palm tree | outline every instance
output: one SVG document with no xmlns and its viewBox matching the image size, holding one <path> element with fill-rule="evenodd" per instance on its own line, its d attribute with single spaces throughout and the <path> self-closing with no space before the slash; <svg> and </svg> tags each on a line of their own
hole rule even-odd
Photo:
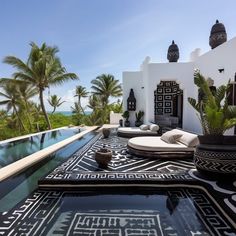
<svg viewBox="0 0 236 236">
<path fill-rule="evenodd" d="M 81 102 L 81 98 L 84 98 L 88 96 L 89 92 L 85 90 L 87 89 L 86 88 L 82 86 L 77 86 L 76 89 L 76 93 L 74 97 L 78 97 L 78 103 L 84 115 L 85 115 L 84 109 L 82 107 Z"/>
<path fill-rule="evenodd" d="M 101 101 L 97 95 L 94 94 L 90 96 L 89 99 L 88 103 L 88 107 L 92 109 L 93 111 L 97 109 L 102 109 Z"/>
<path fill-rule="evenodd" d="M 38 89 L 36 88 L 31 84 L 27 82 L 23 81 L 17 81 L 19 85 L 19 91 L 21 95 L 23 102 L 24 107 L 27 113 L 27 115 L 26 116 L 30 126 L 30 130 L 32 131 L 32 122 L 30 117 L 31 113 L 30 106 L 31 108 L 30 99 L 31 98 L 38 94 Z"/>
<path fill-rule="evenodd" d="M 103 122 L 107 122 L 109 118 L 109 108 L 108 106 L 110 97 L 120 97 L 122 94 L 122 89 L 121 85 L 118 80 L 115 80 L 114 76 L 110 74 L 102 74 L 95 79 L 90 82 L 93 84 L 91 88 L 92 88 L 93 92 L 92 91 L 93 94 L 98 96 L 99 100 L 101 101 L 103 113 L 102 114 L 102 118 Z"/>
<path fill-rule="evenodd" d="M 90 82 L 93 84 L 91 88 L 93 89 L 93 94 L 98 95 L 102 98 L 103 107 L 107 106 L 109 102 L 109 98 L 112 97 L 120 97 L 122 94 L 122 88 L 120 82 L 119 84 L 119 80 L 115 80 L 114 76 L 110 74 L 102 74 L 95 79 Z"/>
<path fill-rule="evenodd" d="M 44 102 L 44 98 L 43 93 L 45 89 L 49 88 L 50 85 L 57 85 L 67 81 L 71 79 L 78 79 L 77 75 L 73 73 L 67 73 L 65 68 L 62 65 L 59 58 L 55 55 L 59 51 L 57 47 L 51 47 L 46 45 L 44 42 L 41 47 L 38 46 L 34 43 L 30 43 L 31 49 L 30 54 L 26 63 L 22 61 L 22 60 L 18 58 L 13 56 L 9 56 L 5 57 L 4 62 L 11 65 L 17 69 L 17 72 L 13 74 L 14 78 L 18 78 L 28 82 L 38 89 L 39 93 L 39 98 L 41 107 L 46 121 L 49 129 L 51 129 L 51 125 L 45 107 Z"/>
<path fill-rule="evenodd" d="M 61 98 L 59 97 L 56 96 L 58 95 L 51 95 L 51 96 L 48 100 L 49 103 L 53 108 L 52 114 L 55 112 L 56 108 L 63 104 L 65 101 L 60 102 Z"/>
<path fill-rule="evenodd" d="M 74 107 L 71 106 L 72 112 L 72 113 L 76 114 L 80 114 L 81 110 L 81 109 L 80 105 L 76 102 L 74 102 Z"/>
<path fill-rule="evenodd" d="M 13 115 L 16 115 L 19 122 L 20 128 L 21 129 L 25 130 L 25 128 L 22 120 L 19 114 L 18 109 L 22 102 L 22 98 L 20 93 L 18 83 L 12 79 L 4 80 L 1 79 L 0 84 L 0 86 L 2 90 L 2 92 L 0 92 L 0 95 L 4 97 L 6 99 L 2 101 L 0 101 L 0 105 L 6 105 L 6 109 L 8 113 L 11 110 L 13 110 Z"/>
</svg>

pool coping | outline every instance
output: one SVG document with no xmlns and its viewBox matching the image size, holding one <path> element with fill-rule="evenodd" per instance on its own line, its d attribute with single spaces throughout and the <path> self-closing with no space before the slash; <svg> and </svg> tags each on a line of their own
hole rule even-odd
<svg viewBox="0 0 236 236">
<path fill-rule="evenodd" d="M 19 160 L 0 169 L 0 182 L 9 177 L 16 174 L 21 172 L 27 168 L 35 164 L 48 156 L 56 151 L 80 138 L 84 135 L 98 128 L 96 127 L 98 126 L 87 126 L 85 130 L 64 140 L 52 145 L 34 153 Z"/>
</svg>

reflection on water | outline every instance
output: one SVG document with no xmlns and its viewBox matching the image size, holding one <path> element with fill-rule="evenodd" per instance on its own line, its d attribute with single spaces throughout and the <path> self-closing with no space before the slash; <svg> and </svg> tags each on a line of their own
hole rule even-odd
<svg viewBox="0 0 236 236">
<path fill-rule="evenodd" d="M 74 135 L 80 132 L 81 131 L 77 128 L 67 128 L 69 129 L 65 129 L 55 130 L 50 132 L 46 132 L 41 134 L 32 136 L 27 138 L 7 143 L 1 144 L 0 145 L 0 168 L 10 164 L 20 159 L 36 152 L 42 149 L 61 141 Z"/>
<path fill-rule="evenodd" d="M 38 187 L 38 180 L 43 177 L 49 173 L 59 165 L 68 159 L 75 152 L 82 147 L 92 139 L 96 134 L 95 132 L 89 132 L 82 137 L 52 154 L 38 163 L 25 170 L 17 175 L 11 177 L 1 182 L 0 183 L 0 212 L 8 211 L 13 207 L 19 202 L 30 194 L 34 190 Z"/>
<path fill-rule="evenodd" d="M 55 232 L 63 233 L 62 226 L 69 229 L 68 235 L 76 233 L 79 225 L 80 233 L 84 232 L 88 233 L 96 232 L 96 235 L 102 235 L 108 232 L 112 235 L 142 235 L 210 235 L 215 233 L 222 226 L 219 219 L 222 218 L 216 213 L 215 206 L 202 190 L 190 188 L 164 188 L 163 190 L 153 189 L 144 189 L 126 189 L 115 191 L 111 194 L 107 193 L 99 193 L 98 189 L 96 193 L 66 193 L 63 198 L 59 207 L 57 216 L 52 225 L 48 225 L 49 230 L 47 235 L 54 235 Z M 212 219 L 212 223 L 207 221 L 208 213 Z M 219 225 L 216 226 L 213 222 L 213 219 L 218 220 Z M 209 212 L 205 212 L 202 216 L 202 209 L 207 208 Z M 201 205 L 204 201 L 204 206 Z"/>
</svg>

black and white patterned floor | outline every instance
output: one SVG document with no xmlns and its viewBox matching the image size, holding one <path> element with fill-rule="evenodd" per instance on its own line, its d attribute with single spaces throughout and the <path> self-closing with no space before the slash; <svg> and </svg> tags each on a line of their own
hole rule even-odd
<svg viewBox="0 0 236 236">
<path fill-rule="evenodd" d="M 124 235 L 130 236 L 137 235 L 157 236 L 162 235 L 234 235 L 235 228 L 223 214 L 208 195 L 201 188 L 191 188 L 174 187 L 170 188 L 154 188 L 150 189 L 146 188 L 140 190 L 124 189 L 119 189 L 119 194 L 117 194 L 117 190 L 96 192 L 87 191 L 83 192 L 75 191 L 52 191 L 40 190 L 36 191 L 24 202 L 20 204 L 13 210 L 0 215 L 0 235 L 83 235 L 113 235 L 117 236 Z"/>
<path fill-rule="evenodd" d="M 78 151 L 67 161 L 39 182 L 39 189 L 13 209 L 11 211 L 0 214 L 0 235 L 125 235 L 236 235 L 236 178 L 215 180 L 202 176 L 197 172 L 191 159 L 179 160 L 163 160 L 142 158 L 133 156 L 128 153 L 126 147 L 128 139 L 119 137 L 113 132 L 108 139 L 103 139 L 101 135 L 96 136 L 91 142 Z M 94 153 L 104 145 L 113 152 L 113 157 L 107 168 L 102 168 L 98 166 L 94 158 Z"/>
<path fill-rule="evenodd" d="M 72 158 L 57 168 L 42 180 L 41 179 L 40 184 L 47 183 L 52 183 L 56 182 L 60 179 L 60 183 L 71 182 L 75 181 L 96 180 L 102 181 L 107 180 L 119 180 L 134 181 L 135 179 L 144 180 L 148 179 L 153 180 L 162 180 L 180 179 L 191 180 L 192 178 L 187 172 L 191 169 L 195 168 L 193 163 L 190 159 L 176 161 L 174 160 L 168 160 L 166 161 L 158 159 L 154 159 L 142 158 L 130 155 L 127 151 L 127 139 L 125 138 L 117 137 L 115 133 L 114 133 L 107 139 L 103 139 L 101 135 L 96 137 L 93 141 L 92 147 L 86 147 L 74 154 Z M 104 146 L 112 151 L 112 159 L 107 168 L 101 168 L 96 162 L 94 158 L 95 152 Z"/>
</svg>

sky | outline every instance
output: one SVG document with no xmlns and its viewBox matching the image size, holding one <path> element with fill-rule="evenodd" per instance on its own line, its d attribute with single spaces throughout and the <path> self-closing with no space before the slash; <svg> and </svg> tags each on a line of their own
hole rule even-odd
<svg viewBox="0 0 236 236">
<path fill-rule="evenodd" d="M 189 61 L 189 55 L 196 48 L 201 48 L 201 54 L 210 50 L 209 41 L 210 29 L 217 19 L 225 25 L 227 33 L 228 40 L 236 36 L 236 0 L 164 0 L 45 0 L 0 0 L 0 27 L 1 31 L 0 44 L 0 77 L 10 78 L 15 69 L 2 62 L 3 58 L 10 55 L 19 57 L 26 62 L 30 49 L 29 43 L 33 41 L 39 45 L 45 42 L 51 46 L 57 46 L 60 50 L 58 54 L 67 71 L 75 73 L 79 76 L 79 80 L 64 83 L 63 86 L 51 87 L 49 91 L 45 91 L 45 97 L 56 94 L 66 102 L 58 109 L 68 111 L 74 102 L 75 86 L 80 85 L 84 86 L 91 91 L 91 80 L 104 73 L 111 73 L 122 83 L 122 71 L 137 71 L 146 56 L 150 56 L 153 63 L 167 62 L 167 50 L 173 39 L 180 49 L 180 62 Z M 46 107 L 49 112 L 53 109 L 46 102 Z M 86 105 L 88 99 L 83 99 L 82 104 Z"/>
</svg>

